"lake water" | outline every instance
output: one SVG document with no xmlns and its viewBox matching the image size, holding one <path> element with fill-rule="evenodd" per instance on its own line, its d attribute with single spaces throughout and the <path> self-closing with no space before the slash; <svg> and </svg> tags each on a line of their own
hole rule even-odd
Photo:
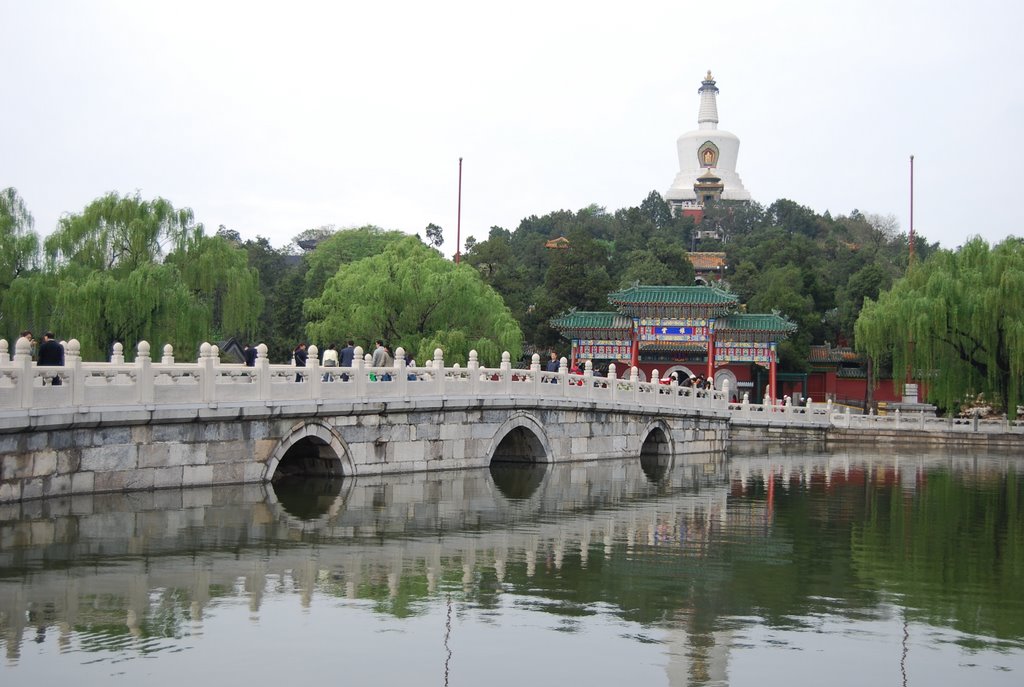
<svg viewBox="0 0 1024 687">
<path fill-rule="evenodd" d="M 1015 456 L 962 454 L 773 453 L 693 458 L 668 467 L 633 461 L 345 480 L 292 485 L 203 489 L 60 499 L 0 507 L 0 684 L 11 685 L 173 685 L 322 683 L 396 685 L 859 685 L 1024 685 L 1024 488 Z"/>
</svg>

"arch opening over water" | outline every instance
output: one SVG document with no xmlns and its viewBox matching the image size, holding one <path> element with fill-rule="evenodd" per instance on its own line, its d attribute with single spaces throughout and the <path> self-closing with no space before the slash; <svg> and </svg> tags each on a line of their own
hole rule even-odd
<svg viewBox="0 0 1024 687">
<path fill-rule="evenodd" d="M 332 478 L 341 478 L 344 474 L 341 460 L 332 446 L 319 437 L 315 436 L 306 436 L 290 445 L 278 463 L 272 477 L 272 482 L 299 477 Z"/>
<path fill-rule="evenodd" d="M 647 434 L 641 446 L 640 453 L 641 468 L 651 481 L 658 482 L 664 478 L 673 462 L 673 453 L 672 446 L 667 433 L 663 427 L 655 425 Z"/>
<path fill-rule="evenodd" d="M 530 464 L 542 462 L 547 462 L 547 452 L 540 438 L 526 426 L 515 426 L 507 433 L 498 444 L 491 457 L 491 463 L 511 463 Z"/>
</svg>

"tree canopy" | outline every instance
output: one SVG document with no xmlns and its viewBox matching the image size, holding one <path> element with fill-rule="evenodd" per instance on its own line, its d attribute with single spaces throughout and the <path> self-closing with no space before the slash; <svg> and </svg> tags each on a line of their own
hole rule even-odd
<svg viewBox="0 0 1024 687">
<path fill-rule="evenodd" d="M 5 301 L 10 286 L 18 277 L 26 274 L 35 267 L 38 259 L 39 241 L 38 235 L 32 229 L 34 221 L 24 202 L 13 187 L 0 190 L 0 331 L 8 331 L 11 336 L 19 327 L 18 323 L 9 320 L 10 307 Z"/>
<path fill-rule="evenodd" d="M 328 280 L 321 295 L 306 300 L 304 306 L 309 339 L 323 345 L 352 338 L 365 346 L 377 338 L 383 339 L 395 349 L 400 345 L 420 362 L 431 359 L 435 348 L 443 348 L 446 361 L 466 364 L 470 350 L 477 350 L 482 364 L 498 365 L 502 351 L 508 351 L 515 360 L 521 354 L 522 338 L 519 326 L 499 295 L 484 283 L 475 268 L 450 262 L 415 237 L 408 237 L 387 245 L 381 253 L 340 267 L 336 275 Z"/>
<path fill-rule="evenodd" d="M 1022 401 L 1022 381 L 1024 377 L 1024 240 L 1011 237 L 993 247 L 977 236 L 956 251 L 938 250 L 920 264 L 915 264 L 901 280 L 875 300 L 867 298 L 856 325 L 858 347 L 876 357 L 891 353 L 896 372 L 908 368 L 925 384 L 931 400 L 948 409 L 954 409 L 969 396 L 985 392 L 989 400 L 1013 410 Z"/>
<path fill-rule="evenodd" d="M 202 340 L 214 340 L 231 335 L 243 336 L 254 328 L 262 303 L 254 271 L 249 268 L 246 253 L 221 236 L 207 237 L 189 209 L 176 209 L 166 199 L 144 200 L 137 194 L 129 197 L 111 193 L 89 204 L 82 212 L 65 215 L 44 243 L 47 259 L 46 268 L 14 279 L 3 293 L 4 312 L 27 327 L 53 330 L 81 341 L 83 358 L 105 359 L 114 340 L 123 342 L 129 354 L 141 339 L 157 347 L 169 342 L 189 358 Z"/>
</svg>

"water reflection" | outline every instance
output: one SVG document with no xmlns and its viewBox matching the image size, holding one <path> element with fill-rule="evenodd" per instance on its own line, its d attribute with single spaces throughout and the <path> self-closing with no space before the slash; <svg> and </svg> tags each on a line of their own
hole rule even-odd
<svg viewBox="0 0 1024 687">
<path fill-rule="evenodd" d="M 779 675 L 836 668 L 820 656 L 838 650 L 863 662 L 856 683 L 924 678 L 949 662 L 954 675 L 1019 682 L 1024 654 L 1024 494 L 1013 459 L 997 456 L 877 456 L 846 452 L 707 457 L 669 464 L 659 459 L 552 466 L 508 465 L 481 471 L 240 487 L 69 498 L 7 507 L 0 512 L 0 626 L 10 671 L 37 678 L 63 661 L 80 666 L 190 650 L 190 660 L 214 664 L 234 657 L 221 639 L 244 633 L 246 651 L 273 655 L 283 632 L 302 639 L 294 659 L 329 677 L 329 658 L 344 644 L 351 676 L 400 678 L 401 670 L 453 671 L 459 682 L 506 684 L 539 679 L 580 652 L 573 674 L 600 685 L 628 680 L 645 684 L 782 684 L 767 671 L 786 647 L 793 649 Z M 513 645 L 533 657 L 493 675 L 493 647 Z M 242 662 L 238 678 L 260 680 L 266 667 Z M 80 682 L 97 684 L 111 675 L 85 672 Z M 181 675 L 172 659 L 162 658 L 167 676 Z M 400 646 L 405 659 L 400 667 L 390 657 Z M 287 611 L 291 599 L 309 616 Z"/>
<path fill-rule="evenodd" d="M 545 478 L 548 467 L 548 463 L 537 463 L 493 462 L 489 469 L 491 478 L 495 486 L 505 498 L 513 500 L 529 499 L 535 494 Z"/>
<path fill-rule="evenodd" d="M 283 477 L 272 484 L 272 488 L 278 502 L 286 513 L 302 520 L 315 520 L 328 514 L 333 506 L 339 501 L 343 480 L 339 478 L 330 478 L 297 476 Z"/>
</svg>

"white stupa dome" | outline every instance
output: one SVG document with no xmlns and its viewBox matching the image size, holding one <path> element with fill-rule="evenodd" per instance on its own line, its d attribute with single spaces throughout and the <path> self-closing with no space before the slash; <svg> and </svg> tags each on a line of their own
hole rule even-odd
<svg viewBox="0 0 1024 687">
<path fill-rule="evenodd" d="M 676 140 L 680 170 L 664 198 L 676 205 L 699 204 L 694 188 L 695 181 L 709 171 L 720 178 L 724 187 L 721 196 L 721 200 L 751 200 L 750 194 L 744 187 L 736 169 L 739 145 L 739 138 L 730 132 L 718 129 L 717 98 L 718 88 L 709 70 L 698 92 L 701 97 L 698 118 L 698 129 L 683 134 Z"/>
</svg>

